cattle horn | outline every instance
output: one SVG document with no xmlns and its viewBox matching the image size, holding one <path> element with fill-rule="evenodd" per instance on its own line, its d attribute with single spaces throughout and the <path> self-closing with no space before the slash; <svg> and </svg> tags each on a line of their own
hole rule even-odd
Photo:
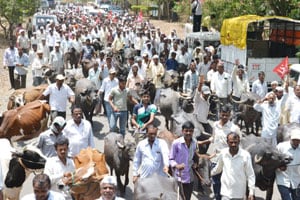
<svg viewBox="0 0 300 200">
<path fill-rule="evenodd" d="M 240 100 L 240 101 L 235 100 L 232 98 L 231 97 L 231 101 L 237 104 L 241 104 L 245 103 L 248 99 L 244 100 Z"/>
<path fill-rule="evenodd" d="M 117 144 L 119 148 L 123 149 L 125 146 L 118 141 L 117 140 Z"/>
<path fill-rule="evenodd" d="M 260 163 L 262 160 L 263 156 L 259 156 L 257 153 L 254 157 L 255 164 L 256 163 Z"/>
</svg>

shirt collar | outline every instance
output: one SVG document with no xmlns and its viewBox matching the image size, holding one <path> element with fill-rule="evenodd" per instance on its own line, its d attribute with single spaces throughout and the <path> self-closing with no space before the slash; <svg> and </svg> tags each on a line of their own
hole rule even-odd
<svg viewBox="0 0 300 200">
<path fill-rule="evenodd" d="M 152 146 L 155 145 L 157 145 L 158 141 L 156 137 L 155 139 Z M 146 141 L 147 140 L 146 146 L 150 145 L 147 137 Z"/>
</svg>

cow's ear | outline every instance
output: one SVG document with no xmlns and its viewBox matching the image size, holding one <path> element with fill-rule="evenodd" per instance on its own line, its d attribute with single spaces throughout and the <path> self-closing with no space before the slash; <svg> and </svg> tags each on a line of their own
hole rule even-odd
<svg viewBox="0 0 300 200">
<path fill-rule="evenodd" d="M 118 141 L 117 142 L 117 146 L 122 149 L 124 149 L 126 147 Z"/>
<path fill-rule="evenodd" d="M 9 98 L 9 100 L 14 101 L 15 100 L 15 96 L 11 95 Z"/>
</svg>

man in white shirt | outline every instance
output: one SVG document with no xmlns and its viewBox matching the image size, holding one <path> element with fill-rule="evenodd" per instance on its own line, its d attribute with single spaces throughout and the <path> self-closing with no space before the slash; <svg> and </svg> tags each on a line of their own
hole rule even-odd
<svg viewBox="0 0 300 200">
<path fill-rule="evenodd" d="M 56 83 L 53 83 L 49 85 L 43 93 L 41 99 L 45 99 L 49 94 L 49 102 L 51 109 L 51 122 L 57 116 L 61 116 L 66 119 L 66 113 L 67 101 L 68 99 L 70 103 L 74 103 L 75 101 L 75 95 L 71 88 L 66 84 L 64 84 L 65 77 L 61 74 L 56 75 Z"/>
<path fill-rule="evenodd" d="M 154 55 L 152 58 L 153 61 L 151 62 L 150 63 L 146 69 L 146 79 L 148 80 L 152 80 L 153 84 L 155 85 L 156 91 L 154 102 L 154 103 L 157 107 L 159 104 L 159 98 L 161 89 L 163 86 L 163 84 L 162 79 L 165 72 L 164 66 L 159 62 L 159 57 L 158 55 Z"/>
<path fill-rule="evenodd" d="M 300 198 L 299 192 L 300 186 L 300 164 L 299 166 L 300 160 L 300 134 L 299 130 L 295 129 L 290 132 L 290 140 L 277 144 L 277 148 L 279 152 L 291 157 L 292 161 L 286 166 L 281 168 L 276 171 L 276 181 L 278 188 L 279 191 L 281 195 L 281 199 L 288 200 L 299 200 Z"/>
<path fill-rule="evenodd" d="M 104 93 L 104 99 L 103 97 L 104 102 L 104 106 L 107 118 L 109 123 L 111 121 L 109 121 L 113 112 L 112 108 L 109 102 L 109 97 L 110 93 L 113 88 L 118 86 L 119 82 L 117 78 L 114 76 L 116 76 L 116 72 L 114 68 L 111 68 L 109 71 L 109 76 L 104 79 L 101 86 L 100 91 L 99 89 L 100 95 L 103 95 Z"/>
<path fill-rule="evenodd" d="M 195 115 L 197 120 L 201 123 L 203 127 L 205 132 L 212 134 L 212 128 L 208 122 L 208 116 L 210 104 L 208 100 L 209 96 L 210 96 L 211 92 L 208 86 L 204 85 L 200 82 L 194 96 L 194 107 L 195 107 L 194 111 L 194 115 Z"/>
<path fill-rule="evenodd" d="M 12 41 L 11 41 L 9 46 L 10 47 L 6 49 L 3 55 L 3 64 L 4 68 L 8 67 L 9 72 L 9 76 L 11 87 L 11 89 L 13 89 L 15 88 L 14 75 L 14 71 L 16 63 L 16 58 L 18 53 L 18 49 L 15 47 L 15 43 Z"/>
<path fill-rule="evenodd" d="M 184 73 L 183 86 L 183 92 L 188 94 L 191 95 L 193 94 L 195 89 L 197 88 L 199 80 L 199 74 L 197 70 L 196 72 L 196 66 L 195 62 L 192 62 L 190 65 L 190 69 L 186 72 Z"/>
<path fill-rule="evenodd" d="M 33 179 L 32 184 L 34 193 L 29 194 L 21 198 L 21 200 L 65 200 L 64 196 L 61 194 L 51 190 L 51 182 L 49 176 L 46 174 L 37 174 Z"/>
<path fill-rule="evenodd" d="M 262 100 L 265 97 L 268 91 L 267 84 L 265 80 L 264 81 L 265 77 L 265 73 L 262 71 L 261 70 L 258 74 L 258 80 L 254 81 L 252 85 L 252 92 L 258 95 Z"/>
<path fill-rule="evenodd" d="M 50 52 L 52 52 L 56 43 L 56 38 L 54 34 L 52 29 L 50 29 L 49 32 L 46 37 L 46 43 L 48 47 Z"/>
<path fill-rule="evenodd" d="M 19 88 L 26 88 L 26 81 L 27 73 L 29 69 L 28 68 L 29 64 L 30 64 L 28 56 L 26 53 L 23 53 L 23 49 L 19 47 L 18 49 L 18 53 L 16 57 L 16 65 L 14 70 L 15 78 L 15 87 L 19 86 Z"/>
<path fill-rule="evenodd" d="M 33 86 L 37 86 L 40 85 L 44 82 L 43 75 L 43 69 L 47 68 L 48 66 L 48 62 L 46 58 L 44 57 L 43 52 L 42 50 L 38 50 L 37 55 L 38 56 L 34 58 L 32 65 L 33 84 Z"/>
<path fill-rule="evenodd" d="M 211 138 L 210 138 L 206 141 L 200 142 L 204 144 L 212 142 L 213 144 L 213 150 L 217 156 L 216 157 L 211 159 L 212 161 L 212 165 L 215 166 L 218 156 L 222 149 L 226 148 L 228 146 L 227 143 L 227 135 L 232 132 L 234 132 L 240 135 L 241 136 L 242 135 L 239 127 L 235 125 L 231 120 L 230 122 L 231 112 L 231 108 L 227 105 L 225 105 L 221 107 L 219 115 L 220 116 L 220 120 L 215 122 L 213 125 L 213 134 Z M 212 176 L 213 184 L 213 189 L 215 197 L 216 200 L 221 200 L 221 193 L 220 195 L 221 187 L 221 181 L 220 183 L 221 174 L 216 174 Z"/>
<path fill-rule="evenodd" d="M 54 144 L 55 149 L 57 154 L 58 155 L 47 159 L 44 170 L 44 173 L 48 175 L 51 181 L 51 186 L 52 190 L 60 193 L 63 194 L 66 200 L 73 200 L 69 191 L 64 189 L 64 185 L 67 183 L 68 179 L 63 177 L 69 177 L 69 174 L 75 171 L 75 165 L 73 159 L 66 157 L 68 156 L 68 152 L 69 140 L 64 136 L 58 138 Z"/>
<path fill-rule="evenodd" d="M 133 163 L 133 184 L 140 178 L 145 178 L 150 176 L 155 173 L 159 175 L 164 176 L 168 173 L 169 161 L 169 150 L 166 142 L 162 139 L 157 138 L 157 133 L 158 129 L 152 123 L 146 127 L 147 138 L 139 142 L 136 151 Z"/>
<path fill-rule="evenodd" d="M 58 74 L 64 74 L 64 66 L 63 55 L 60 49 L 60 44 L 58 43 L 55 44 L 55 48 L 50 54 L 49 63 L 49 67 L 53 70 Z"/>
<path fill-rule="evenodd" d="M 212 169 L 211 174 L 214 175 L 218 174 L 222 172 L 221 179 L 221 190 L 222 200 L 229 200 L 233 199 L 238 200 L 244 200 L 246 193 L 246 188 L 248 185 L 249 191 L 249 195 L 247 199 L 250 200 L 254 200 L 255 180 L 255 176 L 252 164 L 251 157 L 249 152 L 243 149 L 239 148 L 240 136 L 236 133 L 232 132 L 227 135 L 227 143 L 229 147 L 223 149 L 218 157 L 217 165 Z"/>
<path fill-rule="evenodd" d="M 217 65 L 217 71 L 213 76 L 211 81 L 211 85 L 210 85 L 212 92 L 216 94 L 217 95 L 219 99 L 218 108 L 220 108 L 220 105 L 224 105 L 228 103 L 229 97 L 232 91 L 232 84 L 230 75 L 228 73 L 224 72 L 224 63 L 220 61 L 219 61 Z"/>
<path fill-rule="evenodd" d="M 234 99 L 236 101 L 240 101 L 241 97 L 242 94 L 250 91 L 249 83 L 248 79 L 244 74 L 244 66 L 239 64 L 239 62 L 237 59 L 236 64 L 235 64 L 231 75 L 233 88 L 232 99 Z M 234 108 L 234 112 L 237 112 L 238 110 L 238 104 L 236 103 L 233 104 Z"/>
<path fill-rule="evenodd" d="M 30 42 L 29 38 L 25 35 L 25 31 L 26 30 L 22 29 L 20 30 L 20 34 L 17 39 L 17 47 L 22 49 L 24 53 L 28 53 L 28 51 L 30 47 Z"/>
<path fill-rule="evenodd" d="M 207 55 L 206 54 L 203 58 L 203 62 L 199 64 L 199 75 L 204 76 L 204 80 L 207 81 L 207 74 L 210 69 L 210 66 L 211 62 L 209 60 L 209 56 Z"/>
<path fill-rule="evenodd" d="M 83 120 L 82 109 L 78 107 L 74 107 L 72 110 L 72 119 L 68 120 L 66 126 L 63 131 L 63 135 L 69 139 L 69 154 L 72 158 L 79 154 L 80 150 L 84 149 L 88 147 L 94 148 L 95 147 L 93 134 L 92 127 L 89 121 L 88 121 L 84 119 Z"/>
<path fill-rule="evenodd" d="M 294 94 L 296 95 L 290 95 L 287 100 L 286 104 L 286 108 L 285 108 L 289 115 L 289 117 L 288 122 L 290 123 L 297 122 L 295 123 L 300 123 L 300 85 L 298 85 L 294 87 Z"/>
<path fill-rule="evenodd" d="M 271 145 L 276 146 L 277 144 L 277 130 L 279 122 L 281 111 L 281 107 L 280 103 L 275 101 L 276 97 L 274 93 L 270 93 L 269 95 L 261 100 L 260 100 L 255 104 L 254 104 L 253 108 L 259 112 L 262 112 L 262 128 L 261 137 L 265 138 L 266 142 L 270 144 Z M 264 101 L 268 101 L 265 104 Z"/>
</svg>

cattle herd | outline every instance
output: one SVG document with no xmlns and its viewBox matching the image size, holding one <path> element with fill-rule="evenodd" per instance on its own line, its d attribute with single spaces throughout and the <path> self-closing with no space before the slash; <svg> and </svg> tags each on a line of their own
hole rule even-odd
<svg viewBox="0 0 300 200">
<path fill-rule="evenodd" d="M 75 93 L 75 105 L 81 107 L 85 118 L 93 125 L 93 117 L 98 106 L 103 100 L 99 92 L 101 83 L 105 77 L 102 73 L 97 74 L 99 80 L 95 81 L 89 74 L 94 65 L 98 63 L 100 72 L 106 65 L 101 55 L 112 57 L 112 65 L 116 70 L 118 76 L 128 75 L 132 65 L 126 61 L 132 58 L 137 63 L 141 55 L 149 56 L 159 54 L 161 63 L 165 63 L 171 53 L 171 49 L 176 50 L 173 46 L 182 45 L 181 51 L 185 51 L 184 41 L 179 39 L 173 32 L 168 36 L 157 29 L 148 21 L 140 21 L 133 15 L 126 14 L 122 16 L 110 13 L 104 16 L 89 16 L 74 5 L 68 4 L 54 11 L 46 11 L 57 16 L 60 24 L 49 22 L 42 28 L 37 26 L 35 31 L 39 38 L 44 36 L 38 28 L 55 31 L 55 39 L 60 45 L 64 54 L 63 66 L 55 64 L 47 66 L 48 69 L 43 72 L 43 77 L 45 84 L 18 89 L 12 92 L 8 99 L 7 108 L 0 116 L 0 129 L 1 163 L 5 186 L 5 198 L 10 199 L 19 199 L 21 188 L 30 172 L 40 171 L 44 168 L 46 159 L 39 150 L 32 146 L 26 146 L 21 153 L 16 151 L 9 141 L 13 138 L 19 141 L 27 140 L 38 137 L 40 133 L 48 129 L 50 108 L 46 101 L 39 100 L 43 92 L 54 79 L 58 72 L 57 67 L 61 67 L 66 78 L 65 82 Z M 106 135 L 104 139 L 104 152 L 89 148 L 83 150 L 74 159 L 76 170 L 71 176 L 71 182 L 64 189 L 72 191 L 75 200 L 90 200 L 98 198 L 100 194 L 100 188 L 99 183 L 104 176 L 109 174 L 116 174 L 119 194 L 123 197 L 130 179 L 129 175 L 130 163 L 134 156 L 136 144 L 133 138 L 125 138 L 120 134 L 112 132 Z M 194 114 L 194 91 L 188 94 L 182 92 L 183 75 L 177 70 L 166 70 L 162 78 L 162 86 L 158 88 L 149 77 L 141 83 L 141 87 L 129 88 L 131 95 L 140 100 L 139 94 L 141 89 L 150 91 L 152 103 L 153 103 L 157 88 L 160 92 L 159 97 L 160 101 L 159 106 L 160 114 L 164 117 L 166 127 L 158 133 L 158 137 L 164 139 L 170 148 L 173 141 L 181 135 L 181 125 L 188 120 L 193 122 L 195 126 L 194 137 L 198 140 L 206 140 L 211 137 L 211 133 L 205 132 L 203 127 Z M 263 191 L 267 191 L 266 199 L 271 200 L 272 196 L 276 169 L 289 163 L 291 159 L 266 142 L 260 137 L 261 115 L 253 109 L 253 105 L 259 98 L 255 93 L 247 92 L 241 96 L 240 100 L 231 102 L 239 105 L 235 123 L 239 125 L 244 133 L 240 146 L 250 152 L 256 177 L 256 186 Z M 185 199 L 178 192 L 179 185 L 173 177 L 166 178 L 155 175 L 140 181 L 134 187 L 134 199 Z M 198 190 L 204 191 L 202 187 L 210 187 L 211 183 L 210 174 L 210 161 L 208 156 L 199 159 L 195 173 L 198 178 L 199 184 Z M 285 124 L 278 128 L 278 142 L 289 140 L 289 132 L 293 129 L 300 129 L 299 123 Z M 220 102 L 216 94 L 211 94 L 208 99 L 210 106 L 210 123 L 217 119 L 216 105 Z M 85 39 L 91 39 L 93 47 L 91 52 L 77 49 L 85 49 Z M 199 146 L 199 154 L 208 155 L 209 145 Z M 141 69 L 150 65 L 151 59 L 143 58 Z M 118 32 L 122 33 L 122 40 L 118 41 L 113 37 L 118 38 Z M 133 105 L 128 105 L 130 116 Z M 135 39 L 139 33 L 141 33 L 141 39 Z M 123 184 L 120 176 L 126 176 Z M 139 42 L 143 41 L 139 47 L 134 41 Z M 123 41 L 120 49 L 118 42 Z M 131 126 L 128 122 L 128 133 Z M 144 76 L 142 70 L 139 75 Z M 146 46 L 150 43 L 151 48 Z M 206 51 L 207 55 L 212 53 Z"/>
</svg>

